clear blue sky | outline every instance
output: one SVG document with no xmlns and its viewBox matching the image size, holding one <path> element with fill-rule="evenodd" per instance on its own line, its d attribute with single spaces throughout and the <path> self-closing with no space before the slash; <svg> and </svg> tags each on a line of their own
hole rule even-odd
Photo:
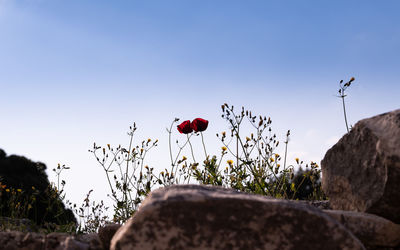
<svg viewBox="0 0 400 250">
<path fill-rule="evenodd" d="M 295 157 L 319 162 L 326 151 L 346 132 L 340 99 L 335 97 L 339 80 L 354 76 L 356 80 L 348 90 L 347 104 L 349 121 L 353 124 L 361 119 L 399 108 L 400 86 L 400 1 L 372 1 L 168 1 L 0 0 L 0 147 L 10 154 L 23 155 L 33 160 L 45 162 L 49 170 L 61 163 L 72 168 L 62 176 L 67 180 L 67 197 L 74 202 L 81 202 L 89 189 L 95 189 L 94 198 L 107 200 L 106 176 L 88 151 L 95 140 L 99 144 L 128 144 L 126 131 L 134 121 L 138 126 L 138 142 L 149 137 L 159 139 L 161 145 L 149 154 L 149 164 L 159 170 L 169 166 L 166 128 L 176 116 L 184 120 L 201 117 L 211 121 L 205 137 L 210 153 L 217 154 L 221 145 L 214 134 L 228 129 L 226 122 L 220 118 L 220 105 L 225 102 L 239 107 L 244 106 L 256 113 L 272 117 L 272 130 L 283 141 L 287 128 L 293 132 L 289 146 L 291 162 Z M 50 179 L 54 181 L 54 175 L 49 171 Z"/>
</svg>

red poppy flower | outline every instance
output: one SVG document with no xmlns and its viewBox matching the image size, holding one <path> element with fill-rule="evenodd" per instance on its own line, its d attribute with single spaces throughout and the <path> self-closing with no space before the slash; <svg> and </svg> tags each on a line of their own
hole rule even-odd
<svg viewBox="0 0 400 250">
<path fill-rule="evenodd" d="M 191 128 L 196 132 L 206 131 L 205 130 L 207 129 L 208 125 L 208 121 L 201 118 L 197 118 L 193 120 L 191 124 Z"/>
<path fill-rule="evenodd" d="M 177 128 L 180 133 L 187 134 L 192 132 L 193 130 L 190 123 L 190 120 L 188 120 L 181 123 L 181 124 L 177 126 Z"/>
</svg>

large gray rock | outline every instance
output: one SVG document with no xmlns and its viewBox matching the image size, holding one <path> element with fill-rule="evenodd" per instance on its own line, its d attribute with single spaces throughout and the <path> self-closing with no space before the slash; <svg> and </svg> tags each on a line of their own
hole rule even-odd
<svg viewBox="0 0 400 250">
<path fill-rule="evenodd" d="M 329 198 L 331 207 L 336 210 L 347 210 L 371 213 L 378 215 L 391 220 L 396 223 L 400 223 L 400 113 L 400 109 L 394 111 L 359 121 L 348 134 L 344 135 L 332 148 L 328 150 L 324 158 L 321 163 L 322 171 L 322 186 L 324 191 Z"/>
<path fill-rule="evenodd" d="M 336 210 L 324 210 L 328 215 L 337 220 L 353 233 L 364 245 L 370 248 L 377 248 L 381 247 L 392 248 L 400 246 L 400 225 L 394 223 L 384 218 L 371 214 L 350 211 Z"/>
<path fill-rule="evenodd" d="M 131 249 L 281 249 L 364 249 L 362 243 L 349 231 L 342 225 L 318 209 L 308 205 L 288 201 L 241 193 L 234 190 L 211 186 L 188 185 L 172 186 L 154 191 L 147 197 L 139 209 L 131 219 L 116 232 L 111 243 L 111 250 Z"/>
</svg>

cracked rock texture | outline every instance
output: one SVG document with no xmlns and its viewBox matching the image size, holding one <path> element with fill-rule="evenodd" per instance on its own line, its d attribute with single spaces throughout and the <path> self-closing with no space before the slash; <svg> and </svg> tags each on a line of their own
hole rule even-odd
<svg viewBox="0 0 400 250">
<path fill-rule="evenodd" d="M 362 241 L 365 246 L 371 249 L 379 249 L 379 247 L 394 248 L 400 245 L 400 225 L 394 223 L 384 218 L 371 214 L 363 213 L 359 212 L 336 210 L 324 210 L 328 215 L 337 220 L 353 233 L 356 237 Z"/>
<path fill-rule="evenodd" d="M 390 220 L 398 224 L 400 223 L 400 113 L 400 109 L 386 113 L 366 119 L 357 122 L 350 132 L 342 137 L 339 142 L 329 149 L 321 163 L 322 173 L 322 186 L 324 191 L 329 198 L 331 209 L 364 212 L 378 215 Z"/>
<path fill-rule="evenodd" d="M 318 209 L 311 206 L 291 201 L 280 200 L 266 197 L 241 193 L 233 190 L 212 186 L 188 185 L 182 185 L 162 188 L 152 192 L 145 200 L 139 209 L 131 219 L 116 232 L 111 243 L 111 249 L 117 250 L 124 249 L 326 249 L 365 249 L 362 243 L 349 231 L 342 225 Z"/>
</svg>

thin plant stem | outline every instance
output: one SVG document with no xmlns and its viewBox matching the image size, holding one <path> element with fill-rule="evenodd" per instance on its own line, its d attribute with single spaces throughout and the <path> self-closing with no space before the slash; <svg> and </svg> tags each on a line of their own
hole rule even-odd
<svg viewBox="0 0 400 250">
<path fill-rule="evenodd" d="M 343 93 L 341 97 L 342 97 L 342 102 L 343 106 L 344 114 L 345 123 L 347 131 L 349 134 L 349 130 L 347 120 L 345 105 L 344 99 L 345 95 L 344 96 L 344 91 L 343 89 Z"/>
<path fill-rule="evenodd" d="M 206 160 L 208 156 L 207 154 L 205 145 L 203 136 L 202 132 L 200 132 L 202 140 L 203 147 L 205 154 Z"/>
<path fill-rule="evenodd" d="M 239 150 L 239 125 L 238 125 L 236 137 L 237 141 L 236 139 L 236 156 L 237 164 L 237 168 L 239 168 L 239 152 L 238 154 Z"/>
<path fill-rule="evenodd" d="M 193 150 L 193 149 L 192 145 L 190 141 L 189 135 L 187 134 L 188 143 L 189 143 L 191 151 L 192 157 L 195 164 L 196 162 L 194 155 Z"/>
<path fill-rule="evenodd" d="M 171 141 L 172 127 L 175 122 L 178 119 L 175 119 L 171 124 L 169 131 L 167 128 L 167 130 L 169 134 L 169 148 L 171 161 L 171 165 L 174 166 L 174 163 L 172 153 Z"/>
</svg>

